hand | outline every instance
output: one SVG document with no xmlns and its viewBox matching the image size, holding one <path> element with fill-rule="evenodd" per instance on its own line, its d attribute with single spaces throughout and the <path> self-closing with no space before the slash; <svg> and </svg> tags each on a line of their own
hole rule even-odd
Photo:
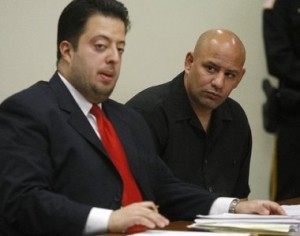
<svg viewBox="0 0 300 236">
<path fill-rule="evenodd" d="M 277 203 L 272 201 L 266 200 L 250 200 L 248 201 L 240 201 L 236 207 L 235 212 L 237 213 L 250 214 L 269 215 L 286 215 L 286 213 L 281 206 Z"/>
<path fill-rule="evenodd" d="M 151 229 L 158 227 L 163 228 L 169 224 L 169 220 L 163 216 L 159 214 L 156 207 L 154 203 L 149 201 L 144 201 L 146 202 L 134 203 L 132 204 L 114 211 L 111 215 L 108 224 L 108 228 L 109 232 L 126 232 L 129 227 L 136 225 L 141 225 Z"/>
</svg>

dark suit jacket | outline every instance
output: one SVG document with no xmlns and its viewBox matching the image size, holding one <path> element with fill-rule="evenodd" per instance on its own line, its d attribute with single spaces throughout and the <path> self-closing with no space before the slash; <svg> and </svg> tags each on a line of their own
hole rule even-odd
<svg viewBox="0 0 300 236">
<path fill-rule="evenodd" d="M 116 209 L 121 206 L 122 183 L 119 175 L 105 152 L 101 143 L 88 121 L 56 73 L 49 82 L 39 82 L 27 89 L 5 100 L 0 107 L 0 200 L 1 212 L 0 228 L 4 235 L 81 235 L 85 225 L 91 207 L 98 207 Z M 160 206 L 160 212 L 172 220 L 185 219 L 193 219 L 197 213 L 207 214 L 213 201 L 216 197 L 197 187 L 183 183 L 174 177 L 170 171 L 156 155 L 150 132 L 141 115 L 111 99 L 103 103 L 103 109 L 115 127 L 125 150 L 131 170 L 139 186 L 145 200 L 151 200 Z"/>
</svg>

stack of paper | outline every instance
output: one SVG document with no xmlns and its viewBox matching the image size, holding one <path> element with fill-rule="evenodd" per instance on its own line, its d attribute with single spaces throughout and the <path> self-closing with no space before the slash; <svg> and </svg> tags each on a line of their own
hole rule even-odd
<svg viewBox="0 0 300 236">
<path fill-rule="evenodd" d="M 224 233 L 220 233 L 202 232 L 182 231 L 176 231 L 158 230 L 149 230 L 147 231 L 130 235 L 128 236 L 250 236 L 250 234 L 248 233 L 232 233 L 228 234 Z"/>
<path fill-rule="evenodd" d="M 207 215 L 209 216 L 198 215 L 197 218 L 193 224 L 188 226 L 190 228 L 195 229 L 212 231 L 216 232 L 221 231 L 250 232 L 278 232 L 282 233 L 293 232 L 298 232 L 300 228 L 300 222 L 299 218 L 294 216 L 266 215 L 235 214 L 228 214 L 214 215 Z"/>
</svg>

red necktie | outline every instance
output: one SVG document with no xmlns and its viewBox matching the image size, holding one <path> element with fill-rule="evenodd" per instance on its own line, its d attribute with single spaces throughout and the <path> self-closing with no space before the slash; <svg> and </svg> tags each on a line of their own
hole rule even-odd
<svg viewBox="0 0 300 236">
<path fill-rule="evenodd" d="M 96 118 L 99 132 L 101 137 L 101 140 L 104 146 L 106 151 L 121 177 L 122 178 L 123 186 L 122 205 L 125 206 L 132 203 L 137 202 L 142 202 L 142 197 L 138 187 L 133 177 L 129 168 L 127 158 L 121 143 L 115 130 L 113 126 L 99 107 L 99 106 L 94 103 L 90 111 Z M 129 230 L 131 233 L 143 230 L 145 228 L 139 226 L 135 226 Z"/>
</svg>

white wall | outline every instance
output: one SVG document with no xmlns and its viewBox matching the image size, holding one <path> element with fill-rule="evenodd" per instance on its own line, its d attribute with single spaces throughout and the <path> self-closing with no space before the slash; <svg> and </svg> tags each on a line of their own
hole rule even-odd
<svg viewBox="0 0 300 236">
<path fill-rule="evenodd" d="M 210 28 L 227 28 L 233 30 L 243 41 L 247 50 L 246 75 L 238 88 L 233 92 L 232 97 L 239 101 L 247 113 L 253 133 L 253 150 L 250 181 L 252 192 L 249 198 L 268 198 L 270 166 L 273 146 L 273 136 L 266 133 L 262 128 L 261 107 L 264 97 L 261 87 L 261 79 L 267 75 L 262 41 L 261 22 L 262 14 L 261 10 L 262 0 L 139 0 L 121 0 L 128 7 L 132 23 L 132 28 L 127 37 L 127 45 L 120 79 L 112 97 L 121 102 L 125 102 L 139 91 L 149 86 L 170 80 L 183 69 L 183 62 L 186 52 L 193 49 L 198 36 L 204 31 Z M 0 0 L 0 102 L 8 96 L 26 87 L 39 80 L 48 80 L 55 70 L 56 52 L 56 28 L 59 15 L 63 8 L 70 0 Z"/>
</svg>

